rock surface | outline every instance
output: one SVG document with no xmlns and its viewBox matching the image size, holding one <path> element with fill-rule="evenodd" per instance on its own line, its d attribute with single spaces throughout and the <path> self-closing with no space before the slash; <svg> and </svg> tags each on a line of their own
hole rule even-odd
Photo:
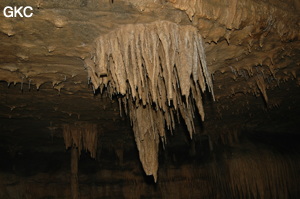
<svg viewBox="0 0 300 199">
<path fill-rule="evenodd" d="M 187 144 L 192 147 L 191 137 L 196 140 L 208 136 L 209 150 L 220 146 L 234 143 L 243 132 L 265 132 L 270 136 L 287 133 L 298 136 L 300 117 L 300 41 L 300 4 L 298 0 L 281 1 L 277 0 L 243 0 L 239 1 L 221 0 L 84 0 L 52 1 L 32 0 L 1 0 L 0 5 L 1 11 L 7 6 L 32 6 L 34 15 L 30 18 L 5 18 L 2 11 L 0 17 L 0 147 L 6 155 L 13 159 L 26 150 L 45 153 L 64 152 L 63 135 L 63 126 L 80 122 L 88 122 L 98 125 L 98 150 L 113 150 L 121 159 L 123 151 L 137 149 L 135 158 L 140 157 L 145 173 L 154 176 L 155 180 L 161 178 L 159 155 L 163 148 L 173 147 L 179 150 Z M 7 183 L 1 185 L 8 191 Z M 186 171 L 179 169 L 180 176 Z M 237 166 L 232 162 L 231 169 Z M 171 133 L 177 136 L 173 140 Z M 92 156 L 97 156 L 93 149 Z M 244 186 L 241 192 L 246 192 Z M 22 196 L 10 196 L 16 198 Z"/>
</svg>

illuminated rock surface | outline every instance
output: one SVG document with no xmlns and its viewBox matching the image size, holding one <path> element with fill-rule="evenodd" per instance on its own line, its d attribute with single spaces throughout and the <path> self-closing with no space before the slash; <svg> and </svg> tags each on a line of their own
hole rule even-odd
<svg viewBox="0 0 300 199">
<path fill-rule="evenodd" d="M 78 149 L 79 163 L 78 170 L 79 198 L 194 198 L 200 196 L 207 198 L 299 198 L 299 191 L 296 186 L 299 182 L 299 148 L 294 140 L 299 139 L 300 105 L 300 32 L 300 4 L 298 0 L 281 1 L 277 0 L 258 1 L 254 0 L 142 0 L 75 0 L 67 1 L 5 0 L 0 3 L 1 11 L 6 6 L 33 6 L 33 18 L 6 18 L 0 14 L 0 156 L 2 164 L 0 171 L 0 198 L 70 198 L 70 149 L 66 152 L 65 147 Z"/>
</svg>

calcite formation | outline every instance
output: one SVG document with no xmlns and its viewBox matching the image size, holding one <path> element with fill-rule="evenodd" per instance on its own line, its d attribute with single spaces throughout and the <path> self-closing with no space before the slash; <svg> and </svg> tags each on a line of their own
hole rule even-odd
<svg viewBox="0 0 300 199">
<path fill-rule="evenodd" d="M 300 70 L 300 47 L 299 0 L 165 0 L 98 0 L 42 1 L 30 0 L 20 1 L 2 0 L 0 7 L 10 6 L 31 5 L 35 10 L 32 18 L 6 18 L 1 14 L 0 31 L 0 116 L 1 120 L 0 131 L 17 131 L 29 122 L 31 129 L 35 129 L 35 135 L 47 128 L 45 124 L 53 124 L 48 129 L 57 129 L 63 123 L 73 123 L 79 120 L 87 121 L 99 124 L 107 133 L 107 140 L 101 140 L 101 147 L 108 149 L 120 142 L 129 149 L 132 140 L 120 140 L 126 131 L 115 124 L 125 118 L 119 118 L 116 104 L 97 95 L 98 89 L 118 99 L 119 105 L 130 117 L 140 158 L 146 174 L 153 175 L 157 179 L 159 143 L 166 143 L 166 132 L 174 130 L 176 122 L 183 119 L 191 138 L 195 130 L 201 123 L 193 120 L 197 112 L 205 122 L 201 132 L 213 143 L 226 143 L 233 139 L 229 135 L 241 125 L 250 131 L 265 124 L 267 131 L 290 132 L 291 126 L 298 131 Z M 72 174 L 77 174 L 77 166 L 82 149 L 88 150 L 95 157 L 97 142 L 96 126 L 77 123 L 63 126 L 66 147 L 72 149 L 74 163 Z M 240 174 L 229 178 L 247 184 L 249 179 L 240 180 Z M 275 126 L 269 119 L 280 118 Z M 241 166 L 231 164 L 232 172 Z M 212 94 L 205 96 L 205 104 L 202 98 L 204 92 Z M 94 88 L 95 96 L 90 91 L 90 84 Z M 249 188 L 245 187 L 240 193 L 246 193 Z M 279 112 L 277 116 L 273 115 L 277 108 Z M 72 182 L 78 183 L 75 175 Z M 88 71 L 88 87 L 86 83 Z"/>
<path fill-rule="evenodd" d="M 153 175 L 156 181 L 157 165 L 157 157 L 159 138 L 165 139 L 165 123 L 169 130 L 174 129 L 175 124 L 175 115 L 181 114 L 187 126 L 191 138 L 195 130 L 193 122 L 194 112 L 197 108 L 202 120 L 204 120 L 204 114 L 202 102 L 202 93 L 206 90 L 206 86 L 213 96 L 213 87 L 210 73 L 207 68 L 204 48 L 201 35 L 195 27 L 188 25 L 181 26 L 171 22 L 165 21 L 156 21 L 156 22 L 145 24 L 130 24 L 122 26 L 108 34 L 100 36 L 95 42 L 96 45 L 94 55 L 91 60 L 86 60 L 89 76 L 95 89 L 99 88 L 102 90 L 103 86 L 108 87 L 108 91 L 114 95 L 121 95 L 123 104 L 125 109 L 129 108 L 130 114 L 141 161 L 147 175 Z"/>
<path fill-rule="evenodd" d="M 79 193 L 78 170 L 78 160 L 80 156 L 82 150 L 84 149 L 87 151 L 89 151 L 92 158 L 96 158 L 97 144 L 98 139 L 97 134 L 97 125 L 84 122 L 78 122 L 74 124 L 64 124 L 63 127 L 63 135 L 65 143 L 66 149 L 71 148 L 71 177 L 70 181 L 71 187 L 71 194 L 73 199 L 78 199 L 79 197 Z"/>
<path fill-rule="evenodd" d="M 97 145 L 97 125 L 93 124 L 78 122 L 78 123 L 71 125 L 73 124 L 67 124 L 63 125 L 63 135 L 65 143 L 66 149 L 71 148 L 69 147 L 74 147 L 78 148 L 78 157 L 80 157 L 81 152 L 83 149 L 90 152 L 91 157 L 94 158 L 96 157 Z"/>
</svg>

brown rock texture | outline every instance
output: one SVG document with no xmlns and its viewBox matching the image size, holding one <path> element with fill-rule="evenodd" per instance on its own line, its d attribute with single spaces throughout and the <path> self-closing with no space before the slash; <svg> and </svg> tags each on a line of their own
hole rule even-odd
<svg viewBox="0 0 300 199">
<path fill-rule="evenodd" d="M 73 194 L 73 198 L 121 197 L 130 198 L 147 198 L 146 193 L 153 192 L 148 198 L 185 198 L 192 198 L 202 190 L 202 198 L 222 198 L 224 194 L 230 198 L 298 198 L 300 193 L 294 185 L 298 183 L 299 148 L 292 144 L 299 137 L 300 107 L 300 41 L 300 4 L 298 0 L 140 0 L 70 0 L 66 1 L 52 0 L 1 0 L 0 7 L 0 158 L 5 164 L 0 165 L 0 198 L 72 198 L 70 183 L 79 188 L 79 193 Z M 5 18 L 3 11 L 6 6 L 32 6 L 33 17 L 22 17 Z M 70 148 L 78 152 L 78 167 L 70 169 Z M 55 176 L 51 176 L 51 168 L 44 174 L 42 169 L 34 171 L 35 165 L 48 165 L 56 171 Z M 93 161 L 97 166 L 93 174 L 83 173 L 91 170 L 81 165 L 80 157 L 90 167 Z M 56 157 L 49 154 L 56 154 L 62 166 L 58 169 L 50 163 Z M 260 144 L 261 136 L 265 136 L 262 153 L 254 148 Z M 43 187 L 49 186 L 60 191 L 51 193 Z M 35 157 L 50 157 L 47 163 Z M 230 155 L 236 148 L 240 156 Z M 36 164 L 26 167 L 32 159 Z M 156 185 L 152 184 L 154 180 L 147 175 L 153 175 Z M 89 160 L 85 151 L 93 158 Z M 126 151 L 133 152 L 126 157 Z M 103 179 L 106 185 L 100 184 Z M 277 145 L 278 140 L 283 142 Z"/>
</svg>

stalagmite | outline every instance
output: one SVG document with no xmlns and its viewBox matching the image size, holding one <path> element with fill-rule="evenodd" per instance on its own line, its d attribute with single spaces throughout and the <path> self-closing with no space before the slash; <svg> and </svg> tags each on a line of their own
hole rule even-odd
<svg viewBox="0 0 300 199">
<path fill-rule="evenodd" d="M 165 140 L 165 125 L 171 132 L 175 127 L 174 115 L 180 113 L 184 119 L 191 137 L 195 131 L 193 120 L 194 119 L 194 102 L 203 121 L 204 119 L 204 112 L 202 102 L 202 94 L 206 89 L 206 85 L 214 100 L 211 76 L 207 67 L 206 62 L 205 52 L 201 36 L 195 27 L 188 25 L 181 26 L 172 22 L 164 21 L 159 21 L 146 24 L 124 25 L 108 34 L 99 36 L 95 42 L 94 62 L 92 60 L 85 60 L 85 64 L 87 68 L 89 77 L 95 89 L 103 86 L 104 78 L 106 78 L 105 85 L 110 95 L 120 94 L 124 96 L 122 100 L 125 110 L 129 108 L 129 112 L 141 161 L 144 169 L 147 175 L 153 175 L 156 182 L 158 165 L 157 155 L 158 151 L 159 139 Z"/>
<path fill-rule="evenodd" d="M 78 175 L 78 158 L 79 158 L 78 154 L 78 150 L 74 145 L 71 150 L 71 191 L 72 199 L 78 199 L 79 197 L 79 192 Z"/>
</svg>

